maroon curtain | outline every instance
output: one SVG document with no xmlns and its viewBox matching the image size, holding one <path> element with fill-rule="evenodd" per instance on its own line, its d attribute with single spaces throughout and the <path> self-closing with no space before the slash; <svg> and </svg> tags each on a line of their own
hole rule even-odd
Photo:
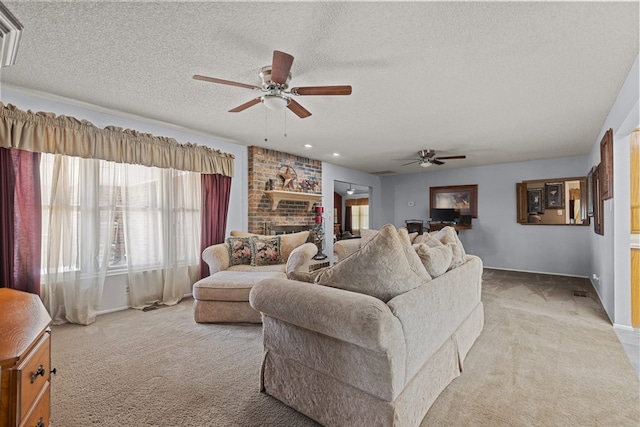
<svg viewBox="0 0 640 427">
<path fill-rule="evenodd" d="M 352 227 L 352 207 L 350 206 L 346 206 L 345 209 L 345 220 L 344 229 L 345 231 L 349 231 L 351 233 L 353 232 Z"/>
<path fill-rule="evenodd" d="M 2 170 L 0 174 L 0 199 L 2 203 L 0 214 L 2 221 L 0 228 L 0 242 L 2 249 L 0 272 L 1 286 L 38 294 L 40 293 L 41 237 L 41 204 L 39 162 L 40 154 L 14 149 L 0 149 L 0 166 Z"/>
<path fill-rule="evenodd" d="M 229 204 L 231 185 L 231 177 L 215 174 L 201 174 L 201 190 L 202 198 L 201 221 L 201 252 L 208 247 L 212 245 L 224 242 Z M 200 277 L 203 278 L 209 275 L 208 265 L 202 259 L 200 262 Z"/>
<path fill-rule="evenodd" d="M 0 287 L 13 288 L 14 233 L 14 192 L 15 186 L 14 171 L 11 150 L 0 147 L 0 246 L 1 250 L 0 255 Z"/>
</svg>

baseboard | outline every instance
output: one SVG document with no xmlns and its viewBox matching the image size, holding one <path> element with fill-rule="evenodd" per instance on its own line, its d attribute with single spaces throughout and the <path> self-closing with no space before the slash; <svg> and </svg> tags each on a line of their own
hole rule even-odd
<svg viewBox="0 0 640 427">
<path fill-rule="evenodd" d="M 123 307 L 118 307 L 105 310 L 103 310 L 96 312 L 96 315 L 100 315 L 107 314 L 119 311 L 122 311 L 131 308 L 131 306 L 121 306 Z"/>
<path fill-rule="evenodd" d="M 640 329 L 633 328 L 632 326 L 626 325 L 617 324 L 613 323 L 613 328 L 617 330 L 626 332 L 630 332 L 638 336 L 639 340 L 640 338 Z"/>
<path fill-rule="evenodd" d="M 539 274 L 552 275 L 559 276 L 572 277 L 588 279 L 590 278 L 587 276 L 567 274 L 557 273 L 551 272 L 537 271 L 517 269 L 513 269 L 500 267 L 493 267 L 484 265 L 484 268 L 488 269 L 499 270 L 519 272 Z"/>
</svg>

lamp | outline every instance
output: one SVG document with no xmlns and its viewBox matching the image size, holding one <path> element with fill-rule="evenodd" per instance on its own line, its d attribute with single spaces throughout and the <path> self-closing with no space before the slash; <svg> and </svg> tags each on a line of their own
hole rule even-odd
<svg viewBox="0 0 640 427">
<path fill-rule="evenodd" d="M 268 108 L 274 110 L 279 110 L 285 108 L 289 104 L 289 100 L 286 96 L 272 94 L 268 94 L 261 97 L 262 103 Z"/>
<path fill-rule="evenodd" d="M 420 163 L 420 166 L 426 168 L 431 166 L 432 164 L 432 163 L 426 160 L 425 160 Z"/>
<path fill-rule="evenodd" d="M 345 192 L 349 195 L 353 195 L 355 191 L 354 188 L 353 190 L 350 183 L 350 186 L 348 190 Z"/>
<path fill-rule="evenodd" d="M 324 217 L 323 219 L 324 207 L 322 206 L 316 206 L 315 211 L 315 220 L 316 226 L 314 232 L 316 243 L 318 250 L 317 254 L 312 258 L 315 260 L 323 260 L 328 257 L 323 253 L 324 245 Z"/>
</svg>

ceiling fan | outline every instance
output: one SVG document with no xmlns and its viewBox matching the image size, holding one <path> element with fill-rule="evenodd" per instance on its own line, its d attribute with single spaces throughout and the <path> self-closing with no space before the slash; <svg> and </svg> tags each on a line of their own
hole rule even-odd
<svg viewBox="0 0 640 427">
<path fill-rule="evenodd" d="M 304 118 L 311 116 L 310 112 L 297 102 L 291 98 L 291 95 L 301 96 L 314 95 L 351 95 L 352 87 L 348 85 L 336 86 L 318 86 L 296 87 L 289 89 L 289 82 L 291 78 L 290 72 L 294 57 L 286 53 L 275 50 L 273 54 L 272 65 L 263 66 L 259 75 L 262 82 L 259 86 L 226 80 L 194 74 L 193 79 L 209 82 L 234 86 L 261 91 L 262 95 L 232 109 L 228 112 L 239 112 L 261 102 L 270 109 L 281 109 L 286 107 L 299 117 Z"/>
<path fill-rule="evenodd" d="M 418 151 L 418 159 L 398 159 L 401 160 L 414 160 L 410 162 L 402 165 L 402 166 L 406 166 L 415 163 L 419 163 L 421 167 L 429 167 L 433 164 L 438 165 L 446 164 L 441 160 L 454 159 L 465 159 L 466 155 L 446 156 L 436 157 L 436 153 L 435 150 L 430 149 L 426 150 L 422 150 Z"/>
</svg>

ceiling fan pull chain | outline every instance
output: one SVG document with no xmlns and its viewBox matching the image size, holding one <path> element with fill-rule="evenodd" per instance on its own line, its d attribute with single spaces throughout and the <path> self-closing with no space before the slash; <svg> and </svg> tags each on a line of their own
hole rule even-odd
<svg viewBox="0 0 640 427">
<path fill-rule="evenodd" d="M 265 111 L 265 129 L 264 134 L 265 136 L 264 141 L 267 142 L 268 140 L 267 136 L 268 126 L 268 112 L 266 108 Z"/>
<path fill-rule="evenodd" d="M 287 135 L 287 115 L 286 110 L 287 109 L 283 110 L 284 118 L 284 136 L 286 139 Z"/>
</svg>

